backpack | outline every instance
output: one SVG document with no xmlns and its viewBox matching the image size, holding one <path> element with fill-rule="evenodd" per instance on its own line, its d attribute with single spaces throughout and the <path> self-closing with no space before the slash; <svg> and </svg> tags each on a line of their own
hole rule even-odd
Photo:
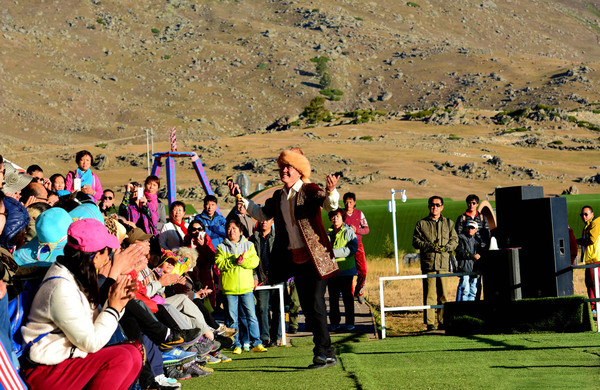
<svg viewBox="0 0 600 390">
<path fill-rule="evenodd" d="M 23 291 L 9 302 L 10 328 L 10 333 L 12 341 L 12 350 L 19 359 L 27 349 L 47 335 L 49 332 L 41 335 L 32 341 L 26 344 L 20 330 L 28 316 L 35 295 L 41 286 L 47 281 L 58 278 L 65 278 L 58 276 L 54 276 L 43 280 L 40 284 L 30 281 L 25 282 Z"/>
</svg>

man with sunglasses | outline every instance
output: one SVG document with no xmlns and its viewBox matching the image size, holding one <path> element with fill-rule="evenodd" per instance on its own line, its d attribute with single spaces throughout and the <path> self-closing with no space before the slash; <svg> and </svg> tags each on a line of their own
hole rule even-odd
<svg viewBox="0 0 600 390">
<path fill-rule="evenodd" d="M 478 226 L 476 236 L 482 244 L 481 250 L 488 248 L 490 239 L 491 237 L 488 219 L 478 211 L 479 201 L 479 197 L 474 194 L 469 194 L 466 199 L 467 208 L 465 212 L 457 218 L 456 229 L 458 234 L 468 234 L 467 228 L 469 222 L 473 221 L 477 222 Z"/>
<path fill-rule="evenodd" d="M 597 218 L 594 218 L 593 210 L 591 206 L 587 205 L 582 207 L 580 216 L 585 224 L 583 230 L 582 237 L 576 241 L 582 248 L 582 259 L 585 264 L 591 264 L 600 262 L 600 223 Z M 591 300 L 597 298 L 595 294 L 594 273 L 594 268 L 589 268 L 585 270 L 585 284 L 588 291 L 588 295 Z M 591 302 L 590 305 L 594 314 L 596 311 L 596 302 Z"/>
<path fill-rule="evenodd" d="M 99 206 L 100 210 L 104 216 L 109 216 L 114 214 L 118 214 L 118 207 L 114 203 L 115 195 L 113 191 L 109 189 L 104 189 L 102 197 Z"/>
<path fill-rule="evenodd" d="M 413 247 L 420 250 L 421 269 L 423 274 L 432 275 L 449 272 L 449 253 L 456 249 L 458 242 L 458 236 L 454 227 L 454 222 L 442 215 L 443 208 L 443 197 L 433 196 L 428 199 L 429 215 L 417 222 L 413 236 Z M 424 305 L 443 305 L 447 300 L 447 278 L 430 277 L 423 280 L 423 295 Z M 424 314 L 424 321 L 427 326 L 427 330 L 435 330 L 435 314 L 433 309 L 425 309 Z M 443 329 L 443 309 L 437 309 L 438 329 Z"/>
<path fill-rule="evenodd" d="M 472 221 L 477 222 L 477 230 L 474 238 L 479 242 L 480 246 L 478 250 L 479 254 L 484 256 L 489 247 L 491 236 L 488 219 L 478 211 L 479 203 L 479 197 L 474 194 L 469 194 L 466 199 L 467 208 L 465 212 L 457 218 L 455 227 L 459 236 L 462 234 L 466 236 L 469 234 L 468 229 L 468 224 Z M 481 277 L 476 277 L 476 293 L 475 300 L 480 300 L 481 292 Z M 457 295 L 457 301 L 462 299 L 462 295 Z"/>
</svg>

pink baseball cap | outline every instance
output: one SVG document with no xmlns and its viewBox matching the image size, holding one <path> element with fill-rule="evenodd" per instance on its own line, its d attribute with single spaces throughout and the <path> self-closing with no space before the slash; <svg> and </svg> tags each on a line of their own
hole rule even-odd
<svg viewBox="0 0 600 390">
<path fill-rule="evenodd" d="M 77 220 L 70 225 L 67 233 L 68 237 L 67 244 L 75 249 L 85 252 L 96 252 L 108 247 L 114 249 L 118 249 L 120 246 L 117 237 L 109 233 L 103 223 L 93 218 L 87 218 L 85 219 Z"/>
</svg>

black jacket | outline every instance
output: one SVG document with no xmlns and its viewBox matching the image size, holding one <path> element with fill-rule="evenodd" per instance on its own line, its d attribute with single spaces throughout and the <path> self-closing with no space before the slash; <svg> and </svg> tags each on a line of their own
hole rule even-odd
<svg viewBox="0 0 600 390">
<path fill-rule="evenodd" d="M 463 234 L 459 234 L 458 239 L 458 246 L 456 249 L 456 256 L 460 272 L 473 272 L 477 268 L 475 265 L 475 255 L 480 254 L 482 246 L 481 243 L 481 239 L 475 235 L 476 236 L 471 236 Z"/>
<path fill-rule="evenodd" d="M 269 284 L 268 277 L 268 271 L 269 265 L 263 265 L 263 256 L 261 244 L 261 232 L 257 230 L 249 239 L 254 245 L 258 256 L 260 260 L 259 264 L 254 271 L 255 275 L 255 279 L 257 279 L 260 284 Z M 274 260 L 272 256 L 274 243 L 275 239 L 275 233 L 272 229 L 267 238 L 267 243 L 268 251 L 267 255 L 269 259 L 269 263 Z"/>
</svg>

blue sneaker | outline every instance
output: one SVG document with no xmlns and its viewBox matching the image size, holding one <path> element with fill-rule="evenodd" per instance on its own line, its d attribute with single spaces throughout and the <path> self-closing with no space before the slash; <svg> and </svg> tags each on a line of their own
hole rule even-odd
<svg viewBox="0 0 600 390">
<path fill-rule="evenodd" d="M 163 363 L 165 367 L 183 364 L 194 361 L 197 355 L 195 352 L 187 352 L 182 350 L 178 348 L 176 348 L 170 351 L 162 353 Z"/>
</svg>

